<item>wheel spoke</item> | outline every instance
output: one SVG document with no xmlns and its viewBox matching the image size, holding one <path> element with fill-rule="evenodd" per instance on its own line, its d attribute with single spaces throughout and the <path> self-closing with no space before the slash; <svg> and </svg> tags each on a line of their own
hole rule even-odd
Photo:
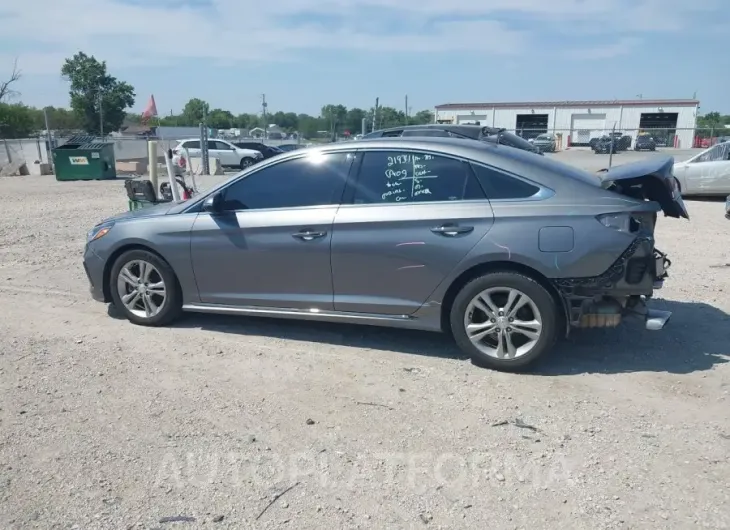
<svg viewBox="0 0 730 530">
<path fill-rule="evenodd" d="M 529 303 L 529 298 L 521 293 L 515 290 L 510 290 L 508 297 L 508 300 L 505 307 L 505 311 L 508 317 L 514 318 L 517 312 L 524 306 Z"/>
<path fill-rule="evenodd" d="M 512 334 L 505 330 L 501 330 L 498 335 L 497 357 L 502 358 L 514 358 L 516 355 L 516 349 L 512 340 Z"/>
<path fill-rule="evenodd" d="M 495 332 L 498 326 L 494 323 L 489 321 L 483 323 L 475 324 L 473 323 L 468 325 L 466 329 L 470 339 L 474 342 L 478 342 L 479 341 L 486 336 L 491 334 Z"/>
<path fill-rule="evenodd" d="M 477 297 L 474 302 L 477 307 L 487 315 L 490 319 L 494 319 L 497 315 L 499 310 L 492 300 L 489 294 L 483 293 Z"/>
<path fill-rule="evenodd" d="M 139 261 L 138 263 L 139 273 L 139 277 L 142 282 L 148 281 L 147 280 L 147 276 L 148 278 L 150 268 L 147 263 L 143 261 Z"/>
<path fill-rule="evenodd" d="M 151 299 L 149 294 L 146 293 L 142 295 L 142 300 L 146 316 L 149 317 L 155 314 L 157 307 Z"/>
<path fill-rule="evenodd" d="M 147 291 L 151 294 L 162 296 L 165 296 L 166 291 L 165 287 L 164 282 L 161 281 L 147 286 Z"/>
<path fill-rule="evenodd" d="M 130 310 L 134 310 L 138 301 L 139 301 L 140 293 L 136 291 L 134 291 L 122 297 L 122 301 L 125 306 Z"/>
<path fill-rule="evenodd" d="M 139 278 L 135 276 L 131 272 L 128 267 L 124 267 L 120 272 L 120 278 L 130 285 L 136 287 L 139 282 Z"/>
<path fill-rule="evenodd" d="M 519 333 L 525 336 L 531 340 L 536 340 L 539 338 L 541 330 L 541 324 L 538 320 L 524 321 L 516 320 L 511 323 L 513 329 L 515 333 Z"/>
</svg>

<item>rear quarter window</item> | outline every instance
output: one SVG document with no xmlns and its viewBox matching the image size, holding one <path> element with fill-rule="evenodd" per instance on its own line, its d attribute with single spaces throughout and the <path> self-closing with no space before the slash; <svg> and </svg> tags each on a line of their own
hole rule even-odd
<svg viewBox="0 0 730 530">
<path fill-rule="evenodd" d="M 539 192 L 540 188 L 537 186 L 512 176 L 506 174 L 498 170 L 484 166 L 472 164 L 472 168 L 477 177 L 479 183 L 490 200 L 511 199 L 525 199 L 533 196 Z"/>
</svg>

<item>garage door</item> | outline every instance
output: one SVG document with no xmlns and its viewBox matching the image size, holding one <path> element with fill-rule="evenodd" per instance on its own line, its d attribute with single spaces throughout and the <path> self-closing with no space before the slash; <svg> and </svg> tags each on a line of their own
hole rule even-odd
<svg viewBox="0 0 730 530">
<path fill-rule="evenodd" d="M 572 114 L 571 139 L 571 144 L 588 144 L 591 138 L 598 136 L 604 132 L 605 126 L 606 114 Z"/>
</svg>

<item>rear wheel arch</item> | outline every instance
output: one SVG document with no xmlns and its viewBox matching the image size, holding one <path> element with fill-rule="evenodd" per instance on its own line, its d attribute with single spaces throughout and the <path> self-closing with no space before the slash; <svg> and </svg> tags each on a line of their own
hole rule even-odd
<svg viewBox="0 0 730 530">
<path fill-rule="evenodd" d="M 115 250 L 106 261 L 103 272 L 103 292 L 105 301 L 112 302 L 111 285 L 111 272 L 118 258 L 126 252 L 133 250 L 140 250 L 153 254 L 168 265 L 175 275 L 176 288 L 181 295 L 182 291 L 178 276 L 171 264 L 161 254 L 150 247 L 139 243 L 124 245 Z"/>
<path fill-rule="evenodd" d="M 567 326 L 567 318 L 565 304 L 561 295 L 551 281 L 537 270 L 517 262 L 509 261 L 494 261 L 475 265 L 464 271 L 450 284 L 443 298 L 441 308 L 441 327 L 444 332 L 451 333 L 450 324 L 450 314 L 457 295 L 463 287 L 476 278 L 490 273 L 503 272 L 519 273 L 532 279 L 542 286 L 552 297 L 560 314 L 564 320 L 560 326 Z"/>
</svg>

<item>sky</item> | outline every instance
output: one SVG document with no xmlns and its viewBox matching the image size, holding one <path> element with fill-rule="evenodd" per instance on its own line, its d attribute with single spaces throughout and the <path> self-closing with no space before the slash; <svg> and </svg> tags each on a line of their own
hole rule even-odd
<svg viewBox="0 0 730 530">
<path fill-rule="evenodd" d="M 68 106 L 68 83 L 59 76 L 64 59 L 81 50 L 107 62 L 109 73 L 134 85 L 137 97 L 134 111 L 142 111 L 152 93 L 160 114 L 178 113 L 190 98 L 197 97 L 235 114 L 261 111 L 261 95 L 265 93 L 270 113 L 279 110 L 315 114 L 327 103 L 370 109 L 378 96 L 381 104 L 404 109 L 406 95 L 412 112 L 446 103 L 626 99 L 698 98 L 701 113 L 715 111 L 730 114 L 730 56 L 726 47 L 730 13 L 726 0 L 117 0 L 0 0 L 0 81 L 6 78 L 16 58 L 23 77 L 15 87 L 21 94 L 19 100 L 31 106 Z"/>
</svg>

